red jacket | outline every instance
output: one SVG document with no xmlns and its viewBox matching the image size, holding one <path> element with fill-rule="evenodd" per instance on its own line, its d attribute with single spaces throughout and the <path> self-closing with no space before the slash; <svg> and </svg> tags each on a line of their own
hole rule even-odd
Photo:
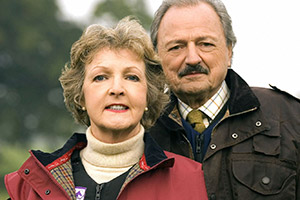
<svg viewBox="0 0 300 200">
<path fill-rule="evenodd" d="M 146 132 L 144 139 L 145 143 L 145 151 L 143 156 L 140 160 L 131 170 L 124 183 L 118 196 L 118 200 L 146 200 L 163 199 L 174 200 L 178 199 L 183 200 L 207 200 L 206 188 L 204 182 L 204 178 L 201 164 L 181 156 L 167 152 L 163 152 Z M 57 200 L 76 199 L 70 158 L 75 148 L 82 148 L 86 143 L 86 139 L 84 134 L 74 134 L 63 148 L 51 154 L 45 153 L 38 151 L 30 151 L 31 155 L 18 171 L 6 175 L 5 179 L 5 183 L 8 193 L 12 200 L 24 200 L 28 199 L 32 200 L 45 199 Z"/>
</svg>

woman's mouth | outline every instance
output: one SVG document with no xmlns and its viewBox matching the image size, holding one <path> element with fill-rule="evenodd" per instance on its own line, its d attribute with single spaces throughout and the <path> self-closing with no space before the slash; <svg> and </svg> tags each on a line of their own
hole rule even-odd
<svg viewBox="0 0 300 200">
<path fill-rule="evenodd" d="M 107 106 L 105 109 L 116 112 L 123 112 L 129 109 L 127 106 L 123 105 L 109 105 L 111 106 Z"/>
</svg>

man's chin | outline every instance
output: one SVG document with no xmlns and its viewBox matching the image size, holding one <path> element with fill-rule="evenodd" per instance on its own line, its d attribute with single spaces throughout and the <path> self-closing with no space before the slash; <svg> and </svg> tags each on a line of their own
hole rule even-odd
<svg viewBox="0 0 300 200">
<path fill-rule="evenodd" d="M 206 76 L 208 75 L 205 73 L 190 73 L 192 74 L 188 74 L 182 77 L 182 79 L 190 80 L 195 81 L 201 79 Z"/>
<path fill-rule="evenodd" d="M 180 97 L 185 96 L 197 96 L 205 94 L 208 91 L 204 88 L 195 87 L 191 88 L 190 87 L 188 88 L 181 88 L 176 90 L 176 89 L 171 90 L 176 94 L 176 96 Z"/>
<path fill-rule="evenodd" d="M 205 92 L 207 89 L 208 91 L 208 87 L 206 87 L 204 83 L 198 82 L 192 82 L 188 83 L 183 83 L 176 85 L 173 87 L 171 87 L 171 89 L 174 93 L 179 94 L 194 95 Z"/>
</svg>

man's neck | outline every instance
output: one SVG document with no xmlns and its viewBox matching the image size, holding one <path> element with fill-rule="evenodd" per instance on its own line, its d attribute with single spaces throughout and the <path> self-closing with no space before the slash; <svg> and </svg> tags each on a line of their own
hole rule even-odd
<svg viewBox="0 0 300 200">
<path fill-rule="evenodd" d="M 181 116 L 185 119 L 187 114 L 192 110 L 194 109 L 198 109 L 200 110 L 207 115 L 210 119 L 214 119 L 215 117 L 225 104 L 229 98 L 230 94 L 230 91 L 225 81 L 224 81 L 221 86 L 219 90 L 210 98 L 204 101 L 203 103 L 196 105 L 198 107 L 192 107 L 184 102 L 180 99 L 178 99 L 178 106 Z"/>
<path fill-rule="evenodd" d="M 196 109 L 200 107 L 206 103 L 218 90 L 211 92 L 194 93 L 192 94 L 175 94 L 180 100 L 189 106 L 194 109 Z"/>
</svg>

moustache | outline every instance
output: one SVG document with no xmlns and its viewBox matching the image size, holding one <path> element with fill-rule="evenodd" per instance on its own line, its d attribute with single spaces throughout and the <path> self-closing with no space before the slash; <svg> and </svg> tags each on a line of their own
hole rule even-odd
<svg viewBox="0 0 300 200">
<path fill-rule="evenodd" d="M 209 73 L 209 69 L 204 67 L 199 64 L 195 65 L 186 65 L 186 66 L 182 71 L 178 73 L 178 75 L 181 79 L 184 76 L 191 74 L 200 73 L 207 74 Z"/>
</svg>

